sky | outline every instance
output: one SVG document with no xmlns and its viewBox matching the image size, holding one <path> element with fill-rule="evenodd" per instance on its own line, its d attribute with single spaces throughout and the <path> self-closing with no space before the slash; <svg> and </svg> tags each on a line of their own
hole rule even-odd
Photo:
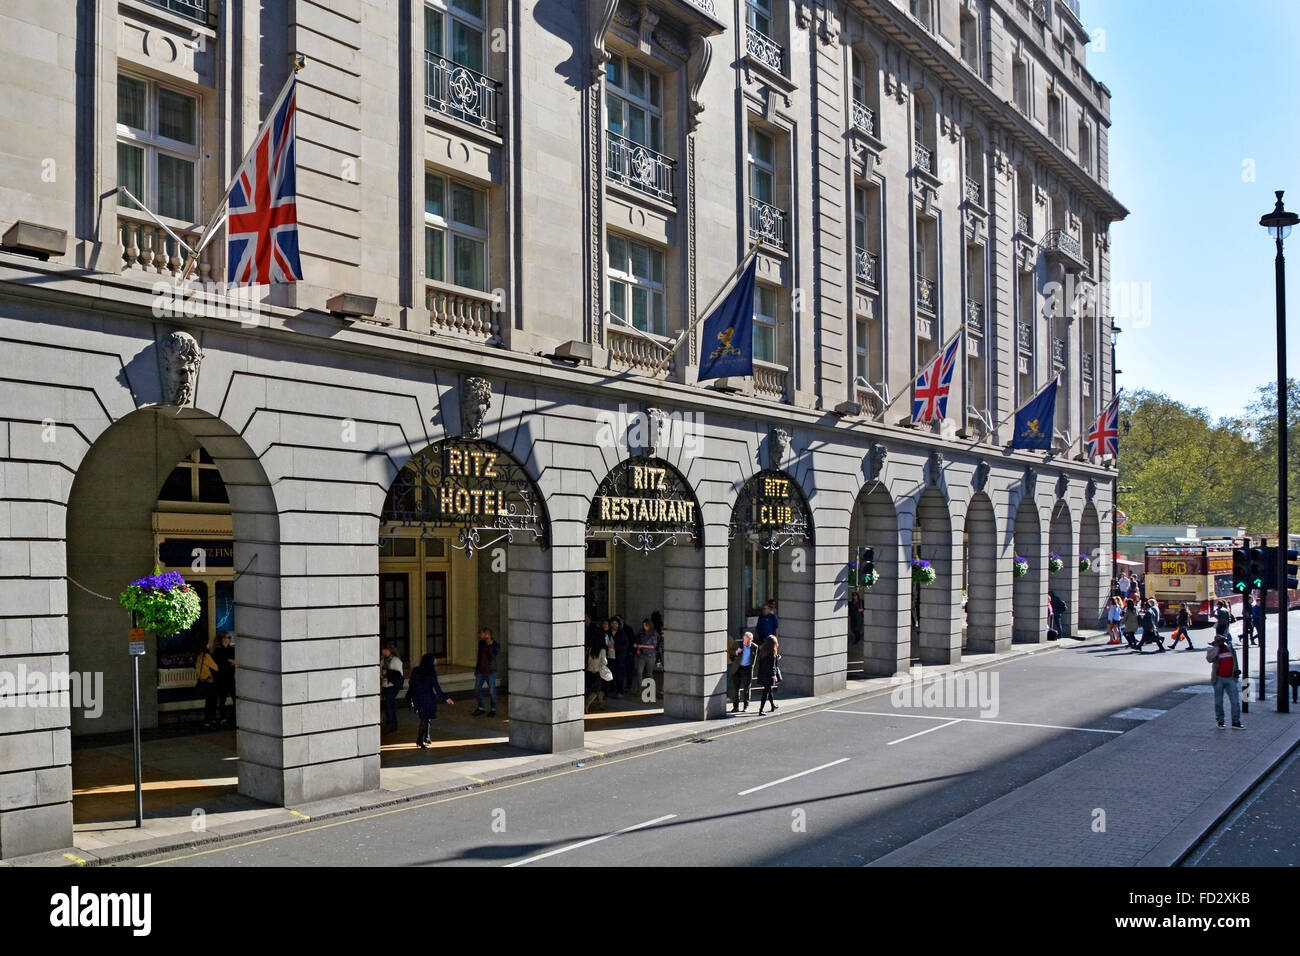
<svg viewBox="0 0 1300 956">
<path fill-rule="evenodd" d="M 1275 246 L 1258 219 L 1273 208 L 1275 189 L 1285 189 L 1287 209 L 1300 214 L 1300 1 L 1281 0 L 1080 0 L 1082 19 L 1092 38 L 1086 49 L 1088 71 L 1110 89 L 1109 186 L 1130 216 L 1111 226 L 1111 311 L 1121 329 L 1117 352 L 1118 384 L 1123 390 L 1151 389 L 1219 417 L 1237 415 L 1256 397 L 1256 388 L 1276 380 Z M 1300 377 L 1300 231 L 1298 227 L 1287 242 L 1288 377 Z"/>
</svg>

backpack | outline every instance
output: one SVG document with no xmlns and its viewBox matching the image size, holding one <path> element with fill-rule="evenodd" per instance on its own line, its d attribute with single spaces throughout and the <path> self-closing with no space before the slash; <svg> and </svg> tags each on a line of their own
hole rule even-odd
<svg viewBox="0 0 1300 956">
<path fill-rule="evenodd" d="M 400 691 L 404 684 L 404 676 L 402 672 L 391 668 L 385 669 L 385 675 L 389 685 Z"/>
<path fill-rule="evenodd" d="M 1234 676 L 1234 662 L 1232 654 L 1228 653 L 1218 657 L 1216 674 L 1221 677 L 1230 677 Z"/>
</svg>

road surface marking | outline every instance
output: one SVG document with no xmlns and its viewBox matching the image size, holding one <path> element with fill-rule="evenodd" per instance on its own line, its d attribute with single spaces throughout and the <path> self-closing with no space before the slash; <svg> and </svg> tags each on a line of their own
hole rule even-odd
<svg viewBox="0 0 1300 956">
<path fill-rule="evenodd" d="M 845 757 L 817 767 L 788 776 L 738 793 L 737 796 L 743 796 L 805 776 L 837 765 L 846 762 L 849 758 Z"/>
<path fill-rule="evenodd" d="M 885 745 L 890 746 L 895 744 L 904 742 L 936 731 L 953 725 L 962 722 L 960 719 L 952 719 L 944 723 L 927 729 L 900 739 L 890 741 Z"/>
<path fill-rule="evenodd" d="M 1117 735 L 1125 731 L 1105 729 L 1006 721 L 978 718 L 952 718 L 947 716 L 912 714 L 892 712 L 873 712 L 839 709 L 828 709 L 823 712 L 870 716 L 895 717 L 936 720 L 953 720 L 981 724 L 992 724 L 1008 726 L 1016 726 L 1045 729 L 1065 730 Z"/>
<path fill-rule="evenodd" d="M 669 814 L 603 835 L 507 864 L 506 869 L 524 865 L 598 843 L 616 836 L 624 834 L 648 827 L 676 818 L 677 814 Z"/>
<path fill-rule="evenodd" d="M 1149 708 L 1131 707 L 1111 715 L 1109 715 L 1115 719 L 1147 721 L 1166 713 L 1165 710 Z"/>
</svg>

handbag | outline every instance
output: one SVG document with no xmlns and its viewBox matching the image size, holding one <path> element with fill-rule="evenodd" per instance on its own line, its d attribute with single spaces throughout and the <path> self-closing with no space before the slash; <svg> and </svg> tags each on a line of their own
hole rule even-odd
<svg viewBox="0 0 1300 956">
<path fill-rule="evenodd" d="M 613 673 L 607 665 L 602 665 L 599 673 L 603 682 L 613 682 Z"/>
</svg>

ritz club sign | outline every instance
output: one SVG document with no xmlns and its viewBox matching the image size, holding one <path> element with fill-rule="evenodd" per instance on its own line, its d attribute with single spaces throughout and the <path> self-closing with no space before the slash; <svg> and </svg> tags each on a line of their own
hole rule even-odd
<svg viewBox="0 0 1300 956">
<path fill-rule="evenodd" d="M 629 547 L 646 552 L 685 538 L 699 547 L 703 541 L 698 506 L 692 491 L 678 472 L 666 462 L 655 458 L 633 458 L 615 466 L 600 485 L 592 501 L 588 522 L 588 536 L 607 534 Z"/>
</svg>

